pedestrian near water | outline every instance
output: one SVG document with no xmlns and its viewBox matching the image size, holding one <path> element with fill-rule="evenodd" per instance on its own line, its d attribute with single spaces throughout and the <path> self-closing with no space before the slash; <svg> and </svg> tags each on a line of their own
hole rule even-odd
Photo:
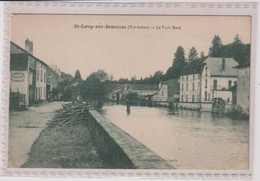
<svg viewBox="0 0 260 181">
<path fill-rule="evenodd" d="M 127 109 L 126 111 L 129 115 L 130 113 L 130 102 L 128 98 L 126 100 Z"/>
</svg>

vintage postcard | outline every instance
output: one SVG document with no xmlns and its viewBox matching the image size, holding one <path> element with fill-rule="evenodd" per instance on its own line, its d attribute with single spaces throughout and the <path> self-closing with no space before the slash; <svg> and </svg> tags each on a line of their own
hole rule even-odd
<svg viewBox="0 0 260 181">
<path fill-rule="evenodd" d="M 177 177 L 182 174 L 188 178 L 197 178 L 207 176 L 211 178 L 250 178 L 252 174 L 253 123 L 254 71 L 251 67 L 255 64 L 256 3 L 208 3 L 163 3 L 159 4 L 145 3 L 118 3 L 22 2 L 7 3 L 6 14 L 9 26 L 5 43 L 8 47 L 6 71 L 6 82 L 7 88 L 5 94 L 9 97 L 5 112 L 7 134 L 6 155 L 3 166 L 6 174 L 11 175 L 30 173 L 47 174 L 51 172 L 57 175 L 69 173 L 89 176 L 95 174 L 100 177 L 115 175 L 119 176 L 160 177 Z"/>
</svg>

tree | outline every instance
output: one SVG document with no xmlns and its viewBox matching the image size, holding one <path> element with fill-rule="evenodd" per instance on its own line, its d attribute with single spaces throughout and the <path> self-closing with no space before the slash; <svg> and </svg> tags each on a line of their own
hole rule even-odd
<svg viewBox="0 0 260 181">
<path fill-rule="evenodd" d="M 239 64 L 243 64 L 243 62 L 251 61 L 250 60 L 250 44 L 243 44 L 238 34 L 234 38 L 233 42 L 229 44 L 223 46 L 220 51 L 219 56 L 219 57 L 223 57 L 234 58 Z"/>
<path fill-rule="evenodd" d="M 136 76 L 137 75 L 135 75 L 131 77 L 131 82 L 133 82 L 133 83 L 137 81 Z"/>
<path fill-rule="evenodd" d="M 50 66 L 50 67 L 54 72 L 60 76 L 61 75 L 61 71 L 56 64 L 51 63 Z"/>
<path fill-rule="evenodd" d="M 75 73 L 74 79 L 77 83 L 78 82 L 82 80 L 81 75 L 79 70 L 78 69 Z"/>
<path fill-rule="evenodd" d="M 232 47 L 231 49 L 232 53 L 232 57 L 237 61 L 239 62 L 237 63 L 243 63 L 241 62 L 245 61 L 246 57 L 248 56 L 246 51 L 245 48 L 246 48 L 244 44 L 242 42 L 238 34 L 237 34 L 234 39 L 234 40 L 231 45 Z"/>
<path fill-rule="evenodd" d="M 161 71 L 156 71 L 154 74 L 153 79 L 154 77 L 154 83 L 157 84 L 158 84 L 162 81 L 163 77 L 163 72 Z"/>
<path fill-rule="evenodd" d="M 109 79 L 109 77 L 107 73 L 103 70 L 98 70 L 97 72 L 91 73 L 93 74 L 98 78 L 100 82 L 103 82 Z"/>
<path fill-rule="evenodd" d="M 174 59 L 173 62 L 172 67 L 170 67 L 167 71 L 164 79 L 166 80 L 172 78 L 176 78 L 180 76 L 180 74 L 185 66 L 186 65 L 185 60 L 185 53 L 183 47 L 179 46 L 176 51 L 174 55 Z"/>
<path fill-rule="evenodd" d="M 93 73 L 88 77 L 87 76 L 86 82 L 85 80 L 81 87 L 81 91 L 82 97 L 86 100 L 102 100 L 104 97 L 104 90 L 102 85 L 99 79 L 96 75 L 97 74 Z"/>
<path fill-rule="evenodd" d="M 113 81 L 114 77 L 111 73 L 110 75 L 109 73 L 108 78 L 109 81 Z"/>
<path fill-rule="evenodd" d="M 182 46 L 179 46 L 174 54 L 173 67 L 175 67 L 181 65 L 185 62 L 185 52 Z"/>
<path fill-rule="evenodd" d="M 196 47 L 192 47 L 190 50 L 189 55 L 189 61 L 192 61 L 198 59 L 198 54 L 196 49 L 194 48 Z"/>
<path fill-rule="evenodd" d="M 237 34 L 234 39 L 233 43 L 231 44 L 236 45 L 242 45 L 243 44 L 238 34 Z"/>
<path fill-rule="evenodd" d="M 222 41 L 221 40 L 219 36 L 217 35 L 215 35 L 211 43 L 212 43 L 212 44 L 209 50 L 209 56 L 214 57 L 219 57 L 220 55 L 221 48 L 223 47 Z"/>
</svg>

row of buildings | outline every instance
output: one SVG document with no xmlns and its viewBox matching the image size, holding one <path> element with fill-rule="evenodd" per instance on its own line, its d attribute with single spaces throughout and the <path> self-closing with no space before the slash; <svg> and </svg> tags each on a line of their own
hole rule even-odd
<svg viewBox="0 0 260 181">
<path fill-rule="evenodd" d="M 13 42 L 11 42 L 10 47 L 10 107 L 24 106 L 26 107 L 30 104 L 40 101 L 49 100 L 53 98 L 53 94 L 52 93 L 53 89 L 57 88 L 58 84 L 58 79 L 59 75 L 54 71 L 44 62 L 33 55 L 33 42 L 26 38 L 25 43 L 25 48 L 22 48 Z"/>
<path fill-rule="evenodd" d="M 179 78 L 171 79 L 167 81 L 160 83 L 158 87 L 155 89 L 144 88 L 141 94 L 139 90 L 133 88 L 137 85 L 125 85 L 120 89 L 114 91 L 111 95 L 120 99 L 129 92 L 137 92 L 141 97 L 153 102 L 156 102 L 162 104 L 167 104 L 171 102 L 176 103 L 181 107 L 191 109 L 198 109 L 208 111 L 210 111 L 221 104 L 225 105 L 225 111 L 236 109 L 240 109 L 245 113 L 249 113 L 250 75 L 250 62 L 246 62 L 242 65 L 240 65 L 232 58 L 220 58 L 210 57 L 204 60 L 199 59 L 187 63 Z M 141 85 L 144 86 L 148 85 Z"/>
</svg>

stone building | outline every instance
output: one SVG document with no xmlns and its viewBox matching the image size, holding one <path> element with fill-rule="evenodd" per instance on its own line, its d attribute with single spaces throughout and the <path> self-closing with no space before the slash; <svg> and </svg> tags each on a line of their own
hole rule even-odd
<svg viewBox="0 0 260 181">
<path fill-rule="evenodd" d="M 14 93 L 18 93 L 25 96 L 25 107 L 32 103 L 39 100 L 46 100 L 46 74 L 48 65 L 34 56 L 33 55 L 33 43 L 27 39 L 25 42 L 25 50 L 13 42 L 10 43 L 10 97 Z"/>
<path fill-rule="evenodd" d="M 203 66 L 203 60 L 199 59 L 190 62 L 186 65 L 180 76 L 180 103 L 179 105 L 184 108 L 195 109 L 199 109 L 201 105 L 201 74 Z"/>
<path fill-rule="evenodd" d="M 220 58 L 210 57 L 205 60 L 201 78 L 201 102 L 204 103 L 210 103 L 212 102 L 214 98 L 219 98 L 223 99 L 226 103 L 227 104 L 232 104 L 232 92 L 230 88 L 237 84 L 237 70 L 233 68 L 239 64 L 232 58 Z"/>
<path fill-rule="evenodd" d="M 201 73 L 203 65 L 202 60 L 198 59 L 199 60 L 194 60 L 186 65 L 180 77 L 180 102 L 199 102 L 201 101 L 200 96 L 201 98 L 201 88 L 200 84 L 201 78 Z"/>
<path fill-rule="evenodd" d="M 250 61 L 248 61 L 244 63 L 237 66 L 236 67 L 238 72 L 237 83 L 237 105 L 242 108 L 242 112 L 248 114 L 249 114 L 250 102 Z"/>
</svg>

